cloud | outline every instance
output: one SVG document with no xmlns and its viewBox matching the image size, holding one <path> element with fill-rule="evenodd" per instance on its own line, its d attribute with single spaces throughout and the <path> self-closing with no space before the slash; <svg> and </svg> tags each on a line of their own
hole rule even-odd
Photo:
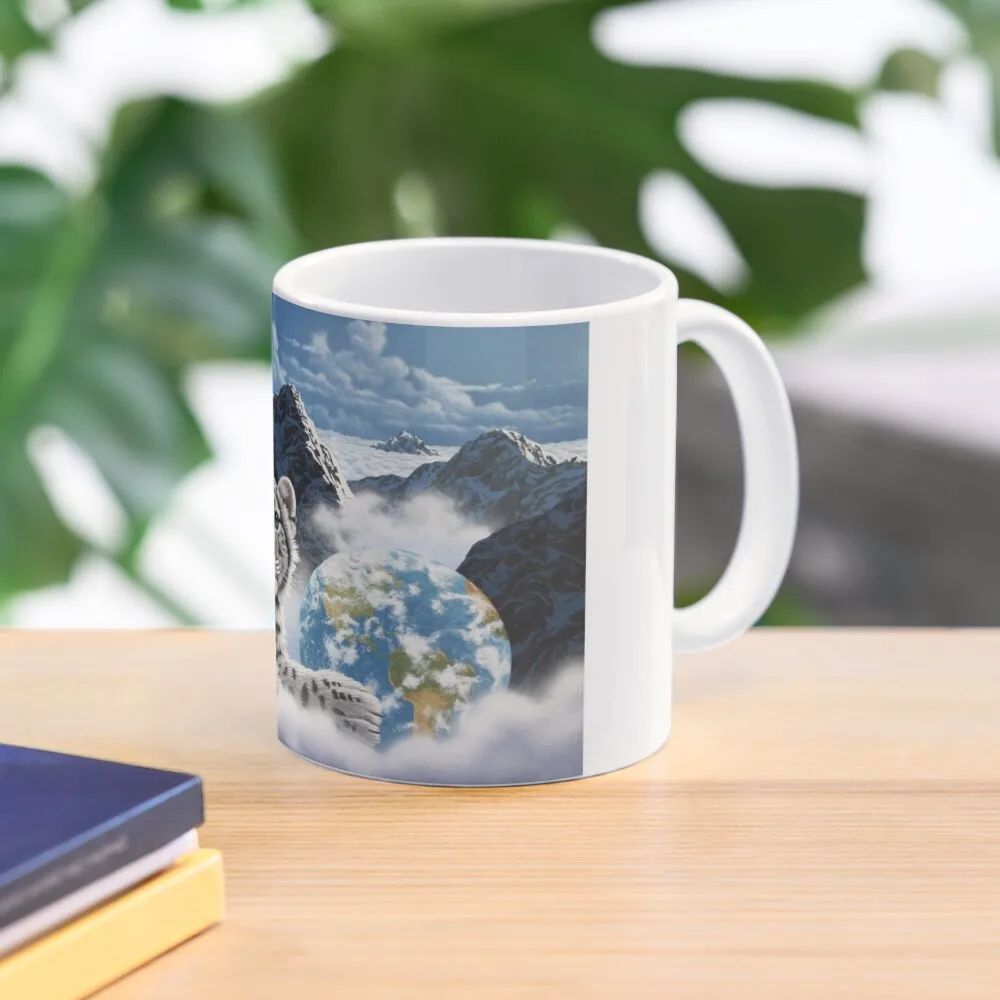
<svg viewBox="0 0 1000 1000">
<path fill-rule="evenodd" d="M 382 751 L 372 750 L 337 729 L 329 718 L 318 710 L 305 709 L 286 690 L 278 691 L 278 726 L 280 739 L 294 751 L 323 764 L 363 775 L 430 784 L 481 785 L 515 784 L 578 777 L 582 770 L 583 665 L 573 664 L 564 669 L 541 697 L 506 691 L 490 693 L 459 717 L 453 737 L 439 741 L 417 735 L 399 742 Z"/>
<path fill-rule="evenodd" d="M 408 363 L 396 355 L 386 354 L 387 334 L 385 324 L 355 320 L 347 325 L 348 348 L 333 350 L 325 332 L 314 333 L 307 342 L 288 340 L 283 362 L 289 379 L 302 391 L 314 420 L 333 431 L 364 438 L 385 438 L 403 428 L 439 444 L 459 444 L 495 427 L 513 426 L 528 436 L 546 442 L 583 438 L 586 434 L 586 384 L 572 381 L 563 385 L 469 386 Z"/>
<path fill-rule="evenodd" d="M 560 462 L 569 460 L 575 458 L 584 461 L 588 459 L 588 443 L 587 439 L 579 440 L 547 445 L 545 450 Z"/>
<path fill-rule="evenodd" d="M 470 398 L 479 406 L 499 403 L 513 412 L 567 408 L 586 408 L 588 391 L 586 382 L 575 381 L 552 385 L 531 383 L 525 385 L 474 387 L 468 387 Z"/>
<path fill-rule="evenodd" d="M 329 447 L 345 477 L 349 480 L 384 474 L 396 474 L 405 478 L 419 467 L 430 462 L 447 461 L 459 450 L 456 446 L 434 446 L 438 454 L 434 456 L 412 455 L 380 451 L 372 448 L 373 440 L 348 436 L 337 432 L 320 430 L 319 437 Z M 587 438 L 577 440 L 546 444 L 544 449 L 559 461 L 575 458 L 587 460 Z"/>
<path fill-rule="evenodd" d="M 416 553 L 433 562 L 456 570 L 473 545 L 490 534 L 489 528 L 469 522 L 457 512 L 451 501 L 439 494 L 428 493 L 416 497 L 394 510 L 385 509 L 377 495 L 368 492 L 356 496 L 342 508 L 318 507 L 312 512 L 311 531 L 322 539 L 330 552 L 363 549 L 400 549 Z"/>
<path fill-rule="evenodd" d="M 428 655 L 432 652 L 432 646 L 430 642 L 426 637 L 413 633 L 408 632 L 400 634 L 399 641 L 404 651 L 412 661 L 417 661 Z"/>
<path fill-rule="evenodd" d="M 500 652 L 494 645 L 483 645 L 479 647 L 476 654 L 477 665 L 486 670 L 496 679 L 505 676 L 509 677 L 510 669 L 510 662 L 500 656 Z"/>
<path fill-rule="evenodd" d="M 309 342 L 301 345 L 302 350 L 317 361 L 328 361 L 332 356 L 332 352 L 329 345 L 326 333 L 321 330 L 313 333 Z"/>
<path fill-rule="evenodd" d="M 348 324 L 347 331 L 351 344 L 369 356 L 381 355 L 386 343 L 386 327 L 384 323 L 373 321 L 354 320 Z"/>
</svg>

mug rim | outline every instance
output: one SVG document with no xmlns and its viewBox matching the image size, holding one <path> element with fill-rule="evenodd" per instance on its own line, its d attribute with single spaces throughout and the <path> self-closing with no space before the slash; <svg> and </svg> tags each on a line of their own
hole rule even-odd
<svg viewBox="0 0 1000 1000">
<path fill-rule="evenodd" d="M 544 326 L 586 322 L 605 316 L 654 305 L 678 296 L 678 283 L 675 275 L 666 265 L 639 254 L 590 244 L 541 239 L 489 237 L 419 237 L 360 242 L 331 247 L 297 257 L 282 266 L 273 278 L 272 293 L 285 301 L 315 311 L 332 315 L 412 325 L 481 327 L 494 326 Z M 658 283 L 647 291 L 594 305 L 523 311 L 460 312 L 373 306 L 314 293 L 296 285 L 300 270 L 312 264 L 362 254 L 376 254 L 421 247 L 497 248 L 503 247 L 530 252 L 542 252 L 618 261 L 654 277 Z"/>
</svg>

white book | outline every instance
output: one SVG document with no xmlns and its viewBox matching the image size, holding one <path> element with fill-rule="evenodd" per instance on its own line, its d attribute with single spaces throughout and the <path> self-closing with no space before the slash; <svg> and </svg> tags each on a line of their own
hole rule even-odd
<svg viewBox="0 0 1000 1000">
<path fill-rule="evenodd" d="M 193 830 L 150 853 L 11 924 L 0 929 L 0 957 L 13 951 L 165 869 L 181 857 L 199 849 L 198 831 Z"/>
</svg>

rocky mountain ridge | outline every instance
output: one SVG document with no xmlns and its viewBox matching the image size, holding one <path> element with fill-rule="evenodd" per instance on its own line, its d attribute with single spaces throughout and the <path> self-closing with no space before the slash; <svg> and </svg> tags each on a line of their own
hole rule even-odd
<svg viewBox="0 0 1000 1000">
<path fill-rule="evenodd" d="M 406 430 L 402 430 L 395 435 L 382 442 L 376 442 L 370 446 L 375 450 L 391 453 L 415 455 L 438 456 L 438 452 L 428 446 L 424 440 Z"/>
<path fill-rule="evenodd" d="M 555 504 L 586 477 L 586 463 L 576 459 L 560 462 L 535 443 L 516 431 L 499 429 L 486 432 L 463 446 L 450 460 L 424 464 L 406 477 L 391 474 L 352 480 L 351 487 L 355 493 L 374 492 L 392 507 L 432 489 L 451 499 L 462 515 L 496 529 L 543 512 Z"/>
<path fill-rule="evenodd" d="M 296 495 L 296 517 L 299 548 L 299 565 L 296 575 L 297 581 L 304 582 L 312 572 L 331 552 L 313 526 L 313 514 L 320 507 L 340 509 L 354 496 L 330 450 L 320 439 L 297 388 L 287 382 L 273 397 L 274 463 L 275 480 L 287 475 L 291 481 Z"/>
<path fill-rule="evenodd" d="M 512 646 L 511 689 L 531 691 L 541 689 L 567 661 L 583 657 L 586 553 L 586 481 L 584 477 L 557 504 L 538 516 L 511 524 L 474 545 L 457 570 L 487 595 L 501 615 Z"/>
</svg>

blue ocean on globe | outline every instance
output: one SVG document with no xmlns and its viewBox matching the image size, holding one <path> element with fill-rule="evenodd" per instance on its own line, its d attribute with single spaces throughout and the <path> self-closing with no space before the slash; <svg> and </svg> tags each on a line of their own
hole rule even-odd
<svg viewBox="0 0 1000 1000">
<path fill-rule="evenodd" d="M 453 731 L 457 717 L 483 695 L 507 687 L 511 665 L 511 647 L 502 620 L 488 598 L 476 585 L 452 569 L 399 549 L 365 549 L 332 555 L 313 572 L 303 598 L 300 615 L 300 659 L 305 668 L 335 669 L 366 685 L 380 700 L 383 712 L 380 749 L 416 734 L 445 738 Z"/>
</svg>

